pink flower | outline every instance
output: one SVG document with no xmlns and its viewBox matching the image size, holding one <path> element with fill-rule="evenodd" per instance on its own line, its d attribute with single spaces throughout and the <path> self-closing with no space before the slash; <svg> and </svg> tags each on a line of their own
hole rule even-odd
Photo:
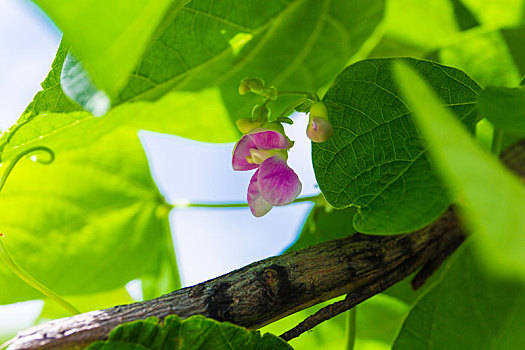
<svg viewBox="0 0 525 350">
<path fill-rule="evenodd" d="M 272 206 L 280 206 L 288 204 L 295 200 L 301 191 L 302 185 L 294 171 L 287 165 L 286 161 L 288 156 L 287 151 L 293 144 L 285 135 L 277 131 L 262 128 L 258 128 L 243 136 L 237 143 L 233 151 L 232 164 L 234 170 L 240 171 L 257 169 L 250 181 L 247 196 L 249 206 L 254 216 L 261 217 L 271 210 Z"/>
</svg>

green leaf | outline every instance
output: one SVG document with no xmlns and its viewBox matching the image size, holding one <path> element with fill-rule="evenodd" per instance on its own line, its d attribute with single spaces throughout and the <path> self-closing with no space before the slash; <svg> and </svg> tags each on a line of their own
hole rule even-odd
<svg viewBox="0 0 525 350">
<path fill-rule="evenodd" d="M 461 0 L 484 26 L 492 28 L 513 27 L 523 23 L 524 13 L 524 0 L 498 0 L 497 2 L 490 0 Z"/>
<path fill-rule="evenodd" d="M 445 44 L 453 34 L 457 33 L 458 29 L 451 1 L 435 0 L 428 0 L 424 1 L 414 0 L 397 0 L 388 2 L 388 10 L 386 14 L 385 24 L 385 36 L 389 39 L 393 39 L 410 46 L 428 51 L 438 48 Z"/>
<path fill-rule="evenodd" d="M 447 184 L 451 198 L 458 196 L 461 212 L 468 226 L 474 235 L 473 239 L 478 243 L 481 249 L 481 258 L 485 263 L 487 268 L 505 274 L 518 274 L 525 278 L 525 261 L 522 254 L 525 249 L 525 187 L 519 178 L 511 173 L 493 156 L 485 152 L 478 146 L 465 129 L 448 110 L 443 108 L 440 101 L 418 74 L 408 67 L 399 65 L 396 69 L 396 75 L 403 94 L 416 111 L 414 118 L 426 139 L 432 145 L 431 156 L 442 177 Z"/>
<path fill-rule="evenodd" d="M 439 61 L 443 64 L 452 66 L 462 70 L 482 86 L 492 85 L 513 87 L 517 86 L 522 76 L 519 71 L 510 53 L 501 31 L 497 30 L 488 30 L 484 27 L 479 27 L 457 34 L 454 41 L 442 48 L 439 52 Z"/>
<path fill-rule="evenodd" d="M 208 105 L 207 101 L 214 101 L 220 98 L 217 90 L 206 90 L 197 94 L 180 92 L 169 94 L 157 102 L 139 102 L 131 104 L 126 104 L 113 108 L 106 116 L 98 118 L 93 116 L 86 112 L 62 113 L 56 113 L 39 115 L 12 127 L 8 133 L 4 133 L 0 139 L 0 148 L 3 149 L 2 156 L 3 161 L 13 158 L 21 152 L 37 145 L 46 145 L 56 152 L 73 149 L 87 145 L 106 135 L 116 128 L 125 127 L 136 132 L 140 129 L 171 133 L 198 140 L 205 140 L 215 142 L 226 142 L 236 139 L 238 133 L 229 122 L 227 112 L 223 109 L 214 109 L 214 104 Z"/>
<path fill-rule="evenodd" d="M 321 205 L 317 205 L 313 207 L 304 224 L 298 239 L 295 243 L 286 250 L 286 252 L 297 250 L 316 244 L 335 239 L 346 237 L 356 232 L 352 223 L 352 219 L 356 212 L 356 208 L 348 208 L 341 210 L 331 208 Z"/>
<path fill-rule="evenodd" d="M 182 320 L 178 316 L 170 315 L 164 319 L 163 324 L 159 324 L 157 319 L 151 318 L 144 321 L 137 321 L 121 325 L 112 330 L 107 341 L 98 341 L 89 346 L 86 350 L 119 349 L 183 350 L 200 349 L 204 350 L 209 349 L 219 350 L 224 349 L 232 350 L 237 349 L 241 350 L 286 349 L 293 349 L 283 340 L 268 333 L 261 336 L 259 332 L 243 328 L 227 322 L 220 322 L 198 315 Z"/>
<path fill-rule="evenodd" d="M 87 72 L 83 67 L 83 65 L 69 52 L 66 57 L 63 64 L 60 78 L 60 82 L 63 91 L 70 99 L 79 104 L 82 108 L 96 116 L 102 116 L 107 112 L 111 105 L 111 101 L 104 91 L 97 89 Z"/>
<path fill-rule="evenodd" d="M 51 70 L 41 85 L 43 90 L 38 92 L 24 112 L 18 123 L 22 123 L 39 114 L 57 112 L 64 112 L 64 113 L 83 110 L 83 109 L 64 94 L 61 85 L 61 75 L 62 67 L 66 58 L 68 50 L 65 44 L 62 42 L 59 47 L 55 58 L 52 64 Z"/>
<path fill-rule="evenodd" d="M 500 129 L 525 133 L 525 89 L 522 87 L 518 88 L 488 87 L 481 92 L 478 99 L 478 103 L 480 116 L 486 118 L 496 127 Z"/>
<path fill-rule="evenodd" d="M 517 28 L 505 29 L 501 30 L 502 35 L 507 45 L 509 51 L 513 59 L 514 63 L 518 68 L 521 75 L 525 75 L 525 27 L 524 26 Z M 525 5 L 523 8 L 525 9 Z"/>
<path fill-rule="evenodd" d="M 447 266 L 447 272 L 439 283 L 435 284 L 416 304 L 410 312 L 393 346 L 394 350 L 415 349 L 443 350 L 454 349 L 521 349 L 525 347 L 525 289 L 523 285 L 492 276 L 478 264 L 479 260 L 474 258 L 470 249 L 462 249 L 449 259 L 454 259 Z"/>
<path fill-rule="evenodd" d="M 372 34 L 382 19 L 385 5 L 383 0 L 328 1 L 310 0 L 296 1 L 276 18 L 262 40 L 256 44 L 252 41 L 239 54 L 248 56 L 242 63 L 236 66 L 228 81 L 220 86 L 227 107 L 233 119 L 245 118 L 254 104 L 260 103 L 260 97 L 252 94 L 241 96 L 236 91 L 241 79 L 255 75 L 262 78 L 268 86 L 276 86 L 280 91 L 299 90 L 315 92 L 331 81 L 334 77 L 358 51 Z M 269 105 L 273 115 L 277 116 L 285 111 L 288 106 L 302 98 L 297 96 L 283 96 Z"/>
<path fill-rule="evenodd" d="M 51 18 L 62 31 L 66 39 L 89 73 L 96 86 L 107 92 L 110 97 L 116 96 L 121 87 L 125 85 L 129 75 L 137 63 L 156 28 L 163 18 L 168 9 L 174 11 L 183 5 L 183 1 L 157 0 L 106 1 L 102 0 L 75 0 L 64 2 L 58 2 L 50 0 L 34 0 Z"/>
<path fill-rule="evenodd" d="M 354 226 L 358 231 L 368 233 L 398 233 L 410 231 L 425 226 L 434 220 L 447 208 L 450 203 L 428 157 L 420 136 L 410 119 L 410 110 L 400 97 L 393 80 L 391 68 L 394 59 L 376 59 L 362 61 L 348 67 L 338 77 L 323 99 L 327 103 L 331 122 L 334 128 L 334 134 L 326 143 L 312 144 L 312 154 L 315 173 L 319 185 L 328 202 L 336 208 L 343 208 L 350 205 L 358 207 L 358 212 L 354 219 Z M 433 82 L 433 87 L 459 119 L 473 129 L 476 116 L 475 103 L 480 87 L 461 71 L 430 62 L 412 59 L 401 59 Z M 340 105 L 338 109 L 329 105 Z"/>
<path fill-rule="evenodd" d="M 171 238 L 167 223 L 170 209 L 158 191 L 149 171 L 147 160 L 136 133 L 126 128 L 121 128 L 108 133 L 93 142 L 86 137 L 84 147 L 69 150 L 64 149 L 56 153 L 55 161 L 48 166 L 23 159 L 16 165 L 0 195 L 0 231 L 5 234 L 4 241 L 15 261 L 38 280 L 60 295 L 72 295 L 94 293 L 118 288 L 133 279 L 156 272 L 156 260 L 169 254 L 165 247 L 166 241 Z M 28 286 L 1 264 L 0 269 L 0 285 L 7 286 L 0 294 L 0 303 L 4 304 L 42 297 L 40 293 Z M 80 135 L 64 130 L 61 134 L 65 145 L 68 138 L 72 140 Z"/>
<path fill-rule="evenodd" d="M 454 13 L 458 24 L 461 30 L 466 30 L 476 26 L 481 25 L 476 18 L 468 8 L 463 4 L 462 0 L 451 0 L 454 9 Z"/>
</svg>

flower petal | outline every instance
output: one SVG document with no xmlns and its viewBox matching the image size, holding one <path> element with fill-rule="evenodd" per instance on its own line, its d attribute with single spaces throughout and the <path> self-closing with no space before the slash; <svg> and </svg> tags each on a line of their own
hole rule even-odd
<svg viewBox="0 0 525 350">
<path fill-rule="evenodd" d="M 252 177 L 248 188 L 247 199 L 250 209 L 253 215 L 257 217 L 261 217 L 270 211 L 273 206 L 260 196 L 259 186 L 257 182 L 258 174 L 259 170 L 257 170 Z"/>
<path fill-rule="evenodd" d="M 244 135 L 236 144 L 233 152 L 232 161 L 232 166 L 234 170 L 248 170 L 257 168 L 258 164 L 252 164 L 247 161 L 247 157 L 251 157 L 250 149 L 260 149 L 264 150 L 285 149 L 292 147 L 292 143 L 286 138 L 286 136 L 276 131 L 270 130 L 266 130 Z"/>
<path fill-rule="evenodd" d="M 286 163 L 286 161 L 278 156 L 274 156 L 267 159 L 261 164 L 257 172 L 258 173 L 257 180 L 261 196 L 272 205 L 277 206 L 285 205 L 291 203 L 300 194 L 302 186 L 297 175 Z"/>
</svg>

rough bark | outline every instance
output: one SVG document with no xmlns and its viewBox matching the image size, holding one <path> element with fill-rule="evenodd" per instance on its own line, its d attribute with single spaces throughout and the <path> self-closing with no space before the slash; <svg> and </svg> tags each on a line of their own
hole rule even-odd
<svg viewBox="0 0 525 350">
<path fill-rule="evenodd" d="M 392 236 L 373 236 L 356 234 L 346 238 L 323 243 L 301 250 L 259 261 L 224 275 L 191 287 L 181 289 L 155 299 L 87 313 L 58 320 L 23 331 L 6 344 L 9 350 L 18 349 L 70 349 L 81 348 L 93 341 L 106 338 L 111 329 L 122 323 L 154 316 L 161 319 L 171 314 L 177 314 L 183 318 L 199 314 L 221 321 L 228 321 L 250 328 L 257 328 L 310 306 L 343 294 L 350 294 L 347 298 L 354 305 L 367 299 L 400 281 L 418 269 L 422 268 L 415 284 L 421 284 L 439 263 L 456 249 L 465 237 L 451 208 L 440 219 L 423 229 L 407 234 Z M 503 161 L 521 176 L 525 176 L 525 141 L 521 141 L 502 154 Z M 290 339 L 294 334 L 287 335 Z"/>
</svg>

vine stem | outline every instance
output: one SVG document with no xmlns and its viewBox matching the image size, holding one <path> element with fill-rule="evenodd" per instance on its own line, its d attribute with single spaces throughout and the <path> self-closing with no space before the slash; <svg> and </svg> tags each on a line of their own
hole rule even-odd
<svg viewBox="0 0 525 350">
<path fill-rule="evenodd" d="M 69 311 L 73 314 L 80 314 L 79 310 L 55 293 L 50 289 L 39 281 L 17 264 L 10 254 L 3 240 L 5 236 L 3 233 L 0 233 L 0 258 L 9 269 L 22 280 L 32 287 L 37 290 Z M 48 160 L 36 158 L 37 161 L 44 164 L 49 164 L 54 161 L 54 152 L 46 146 L 36 146 L 20 153 L 7 164 L 5 169 L 0 178 L 0 191 L 2 190 L 8 178 L 14 167 L 23 157 L 32 153 L 42 151 L 47 153 L 49 157 Z"/>
<path fill-rule="evenodd" d="M 349 310 L 348 315 L 347 327 L 348 331 L 348 336 L 346 349 L 348 350 L 352 350 L 355 348 L 356 334 L 356 326 L 357 316 L 356 318 L 357 310 L 357 306 L 354 306 L 353 308 Z"/>
<path fill-rule="evenodd" d="M 196 207 L 207 208 L 244 208 L 249 207 L 248 203 L 194 203 L 181 201 L 174 204 L 173 203 L 173 207 L 178 208 Z M 298 198 L 289 204 L 304 202 L 325 203 L 324 195 L 320 194 L 316 194 L 318 195 L 308 196 Z"/>
<path fill-rule="evenodd" d="M 302 95 L 306 96 L 311 97 L 316 101 L 318 101 L 320 100 L 317 94 L 311 92 L 305 91 L 293 90 L 289 90 L 291 91 L 280 91 L 278 92 L 278 96 L 293 95 Z"/>
<path fill-rule="evenodd" d="M 498 157 L 501 152 L 501 148 L 504 134 L 503 130 L 497 128 L 494 130 L 492 148 L 492 152 Z"/>
<path fill-rule="evenodd" d="M 71 304 L 62 298 L 40 282 L 16 263 L 9 253 L 5 244 L 2 239 L 0 239 L 0 257 L 2 260 L 10 269 L 15 274 L 26 283 L 34 288 L 72 313 L 73 315 L 80 314 L 80 311 Z M 6 237 L 0 233 L 0 238 Z"/>
</svg>

